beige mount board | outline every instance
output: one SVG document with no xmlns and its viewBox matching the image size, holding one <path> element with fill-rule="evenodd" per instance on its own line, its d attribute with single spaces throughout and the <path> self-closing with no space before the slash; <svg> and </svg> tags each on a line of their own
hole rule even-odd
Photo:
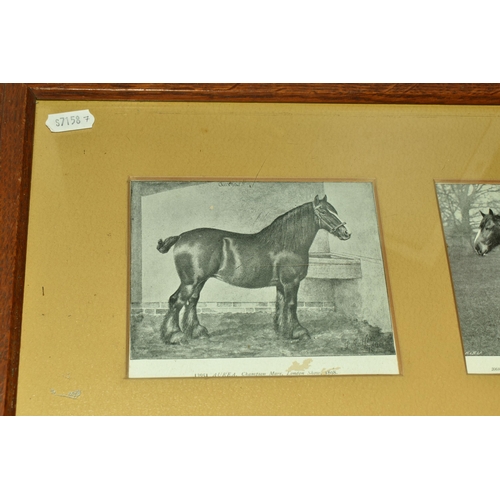
<svg viewBox="0 0 500 500">
<path fill-rule="evenodd" d="M 412 414 L 499 413 L 497 377 L 466 374 L 461 339 L 434 183 L 436 179 L 492 180 L 499 177 L 500 116 L 496 107 L 289 104 L 65 102 L 45 101 L 37 103 L 26 279 L 17 411 L 18 415 L 45 414 Z M 381 238 L 401 375 L 178 378 L 166 379 L 131 379 L 127 376 L 129 293 L 129 191 L 131 178 L 147 178 L 325 182 L 331 180 L 373 182 L 377 198 Z M 53 133 L 44 125 L 49 114 L 89 108 L 96 121 L 91 129 Z"/>
</svg>

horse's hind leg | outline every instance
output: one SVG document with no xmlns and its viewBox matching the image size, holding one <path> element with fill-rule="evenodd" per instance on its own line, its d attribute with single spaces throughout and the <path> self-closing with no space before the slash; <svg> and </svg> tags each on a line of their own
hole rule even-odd
<svg viewBox="0 0 500 500">
<path fill-rule="evenodd" d="M 179 296 L 181 291 L 181 285 L 175 293 L 170 296 L 169 301 L 169 309 L 164 318 L 160 330 L 160 335 L 162 340 L 166 343 L 170 343 L 172 335 L 176 334 L 180 332 L 179 319 L 179 313 L 183 305 L 179 300 Z"/>
<path fill-rule="evenodd" d="M 179 312 L 189 299 L 193 291 L 193 285 L 181 284 L 175 293 L 169 298 L 169 310 L 165 316 L 160 330 L 161 338 L 165 343 L 176 344 L 181 343 L 184 337 L 184 335 L 179 326 Z"/>
<path fill-rule="evenodd" d="M 199 324 L 196 307 L 199 299 L 200 294 L 205 282 L 203 282 L 194 286 L 193 292 L 190 297 L 186 302 L 182 324 L 182 329 L 185 335 L 189 338 L 197 338 L 205 336 L 208 336 L 208 332 L 206 328 Z"/>
</svg>

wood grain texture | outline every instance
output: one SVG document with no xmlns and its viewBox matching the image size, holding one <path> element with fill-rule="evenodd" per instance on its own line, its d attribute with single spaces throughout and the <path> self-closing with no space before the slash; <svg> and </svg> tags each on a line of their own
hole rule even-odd
<svg viewBox="0 0 500 500">
<path fill-rule="evenodd" d="M 2 91 L 2 119 L 0 129 L 0 216 L 1 220 L 0 233 L 0 297 L 1 304 L 0 313 L 0 413 L 6 415 L 15 414 L 15 400 L 17 385 L 24 278 L 29 200 L 29 191 L 33 138 L 34 100 L 27 87 L 23 85 L 5 84 Z"/>
<path fill-rule="evenodd" d="M 430 104 L 460 104 L 469 105 L 500 104 L 500 87 L 496 84 L 147 84 L 34 84 L 29 86 L 38 99 L 87 100 L 116 100 L 177 101 L 181 100 L 200 101 L 262 102 L 352 103 Z"/>
<path fill-rule="evenodd" d="M 500 105 L 500 84 L 0 84 L 0 91 L 0 246 L 0 415 L 15 415 L 15 405 L 19 356 L 29 201 L 34 119 L 36 100 L 102 100 L 255 102 L 320 103 L 417 104 Z"/>
</svg>

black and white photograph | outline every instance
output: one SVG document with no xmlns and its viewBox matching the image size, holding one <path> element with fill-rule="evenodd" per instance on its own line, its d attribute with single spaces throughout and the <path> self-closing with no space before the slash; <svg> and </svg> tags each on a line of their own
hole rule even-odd
<svg viewBox="0 0 500 500">
<path fill-rule="evenodd" d="M 132 180 L 131 185 L 130 356 L 129 377 L 214 377 L 367 374 L 399 374 L 395 338 L 384 264 L 373 182 L 292 182 Z"/>
<path fill-rule="evenodd" d="M 468 373 L 500 373 L 500 308 L 498 304 L 500 257 L 500 184 L 488 183 L 436 183 L 436 187 L 451 273 L 467 369 Z"/>
</svg>

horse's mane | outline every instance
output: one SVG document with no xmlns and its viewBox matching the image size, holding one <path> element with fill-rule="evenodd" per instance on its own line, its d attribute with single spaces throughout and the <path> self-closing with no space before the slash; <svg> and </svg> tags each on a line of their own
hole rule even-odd
<svg viewBox="0 0 500 500">
<path fill-rule="evenodd" d="M 263 245 L 271 246 L 283 250 L 289 250 L 293 251 L 300 250 L 308 250 L 312 242 L 317 231 L 317 227 L 314 218 L 313 203 L 309 202 L 295 208 L 278 217 L 268 226 L 255 235 L 261 240 Z"/>
</svg>

